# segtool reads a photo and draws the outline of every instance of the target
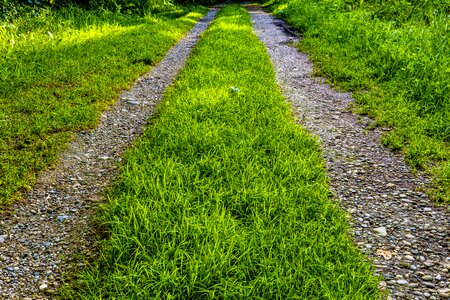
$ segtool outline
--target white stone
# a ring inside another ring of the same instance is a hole
[[[383,237],[387,236],[387,234],[386,227],[377,227],[379,228],[375,228],[374,231],[379,235]]]
[[[448,299],[450,298],[450,288],[446,288],[448,289],[444,289],[438,290],[438,293],[441,298]]]

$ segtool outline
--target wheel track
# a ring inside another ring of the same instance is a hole
[[[218,8],[212,8],[175,46],[168,51],[164,59],[147,74],[140,78],[130,90],[123,93],[114,105],[102,114],[99,126],[90,132],[78,132],[73,142],[60,156],[59,162],[55,168],[42,172],[36,185],[25,197],[23,201],[10,207],[8,214],[3,216],[0,222],[0,299],[41,299],[54,298],[61,285],[65,274],[83,268],[83,259],[94,259],[98,254],[98,239],[92,219],[97,207],[104,199],[104,192],[116,175],[117,161],[120,161],[124,150],[140,135],[148,117],[152,115],[165,90],[173,81],[200,37],[217,13]]]
[[[429,179],[423,174],[413,176],[403,157],[385,149],[378,143],[382,129],[368,131],[367,126],[372,120],[359,117],[349,111],[349,105],[354,102],[350,94],[336,92],[330,86],[312,78],[312,65],[305,54],[301,53],[291,45],[298,42],[299,38],[285,31],[284,22],[262,11],[260,7],[248,6],[256,34],[265,45],[276,70],[277,80],[287,99],[291,101],[294,112],[300,123],[319,138],[323,148],[332,190],[341,207],[351,215],[352,234],[358,247],[368,255],[376,267],[376,273],[384,276],[384,280],[380,285],[380,289],[389,289],[391,299],[446,299],[450,293],[449,273],[450,265],[449,240],[450,216],[445,207],[435,207],[429,200],[423,190],[429,183]]]

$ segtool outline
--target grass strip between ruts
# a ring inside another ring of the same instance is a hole
[[[14,24],[0,24],[0,208],[19,196],[18,191],[25,191],[34,185],[38,172],[55,161],[60,151],[65,147],[72,136],[71,132],[91,128],[96,125],[101,112],[117,98],[120,91],[130,87],[138,77],[149,70],[151,66],[162,58],[168,49],[176,43],[196,22],[206,10],[201,7],[175,7],[164,13],[142,17],[136,15],[114,14],[106,11],[102,12],[88,11],[75,7],[70,7],[27,19],[17,19]]]
[[[176,83],[168,92],[150,126],[135,147],[127,153],[120,177],[101,213],[110,235],[104,242],[100,260],[82,275],[81,297],[87,299],[176,299],[377,299],[377,280],[370,265],[356,249],[347,234],[348,227],[343,214],[330,199],[325,170],[318,143],[299,126],[294,123],[289,106],[284,100],[277,86],[273,69],[264,47],[253,34],[248,13],[239,6],[226,6],[219,14],[198,44]]]

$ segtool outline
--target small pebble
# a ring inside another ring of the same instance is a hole
[[[69,219],[69,216],[67,215],[60,215],[62,216],[58,216],[57,219],[58,221],[62,222],[67,219]]]
[[[421,277],[421,279],[426,281],[430,281],[434,278],[430,275],[425,275]]]
[[[129,100],[126,102],[132,105],[138,105],[139,103],[139,101],[131,100]]]
[[[383,237],[387,236],[387,234],[386,227],[377,227],[379,228],[374,228],[374,230],[378,235]]]
[[[449,299],[450,297],[450,288],[445,288],[447,289],[441,289],[437,291],[440,297],[444,299]]]

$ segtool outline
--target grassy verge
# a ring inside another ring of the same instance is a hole
[[[151,299],[155,298],[176,299],[375,299],[377,294],[376,280],[369,265],[355,248],[348,236],[345,218],[334,203],[330,201],[324,166],[318,143],[294,123],[289,106],[284,100],[277,86],[273,69],[264,47],[252,32],[249,16],[245,9],[235,6],[224,8],[202,38],[174,86],[168,92],[153,122],[135,148],[127,153],[120,177],[102,211],[103,222],[107,225],[110,235],[103,243],[101,259],[87,272],[82,275],[81,297],[85,299]]]
[[[149,70],[152,64],[160,60],[168,49],[185,33],[194,25],[196,20],[205,12],[205,8],[193,7],[189,9],[177,8],[155,16],[139,17],[135,15],[115,14],[108,12],[89,12],[75,7],[71,7],[56,11],[42,11],[39,16],[15,19],[13,23],[0,23],[0,207],[8,203],[33,184],[38,172],[56,160],[58,154],[71,137],[72,131],[90,128],[96,124],[101,111],[114,102],[120,91],[129,87],[138,76]]]
[[[393,128],[382,137],[382,143],[390,148],[403,151],[407,161],[414,168],[425,168],[433,177],[433,185],[430,194],[438,201],[450,203],[450,51],[448,21],[449,1],[395,1],[295,0],[277,1],[272,6],[275,12],[301,31],[303,39],[298,45],[301,50],[306,52],[315,63],[315,74],[327,77],[331,83],[347,91],[352,91],[357,103],[357,112],[375,117],[376,125],[386,125]]]

